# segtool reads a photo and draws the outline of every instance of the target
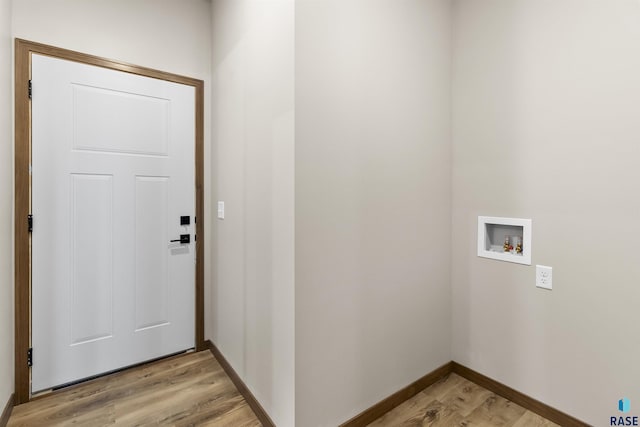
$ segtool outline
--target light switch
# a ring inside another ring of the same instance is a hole
[[[552,288],[552,267],[540,265],[536,265],[536,286],[540,288],[551,290]]]
[[[224,201],[218,201],[217,209],[218,209],[217,215],[218,219],[224,219],[225,215],[225,210]]]

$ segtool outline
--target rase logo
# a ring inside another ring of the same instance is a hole
[[[610,426],[638,426],[638,416],[611,416],[610,419]],[[623,413],[628,413],[630,410],[630,403],[629,399],[625,397],[618,401],[618,410]]]

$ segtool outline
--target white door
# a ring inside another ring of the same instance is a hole
[[[32,393],[194,347],[195,307],[195,174],[195,91],[193,87],[39,55],[32,55],[32,210],[34,221],[32,240]],[[188,234],[192,243],[169,242]],[[181,215],[189,218],[190,225],[181,225]]]

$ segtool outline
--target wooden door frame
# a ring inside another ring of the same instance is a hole
[[[203,202],[204,186],[204,81],[91,55],[15,38],[15,45],[15,405],[30,401],[30,370],[27,359],[31,341],[31,237],[27,225],[27,218],[31,211],[31,178],[30,174],[31,154],[31,104],[29,96],[29,81],[31,77],[31,54],[38,54],[76,62],[187,85],[195,88],[195,159],[196,235],[201,238],[196,255],[195,294],[195,346],[197,351],[206,349],[204,337],[204,206]]]

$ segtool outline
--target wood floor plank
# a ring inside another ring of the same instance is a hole
[[[451,374],[446,376],[426,389],[421,392],[433,399],[441,401],[444,400],[446,394],[450,392],[453,388],[463,384],[466,380],[458,375],[454,374]]]
[[[453,373],[417,394],[416,395],[370,424],[369,427],[477,427],[501,426],[506,427],[558,427],[557,425],[494,393]]]
[[[551,421],[544,418],[539,415],[534,413],[530,411],[526,411],[513,425],[512,427],[560,427]]]
[[[444,406],[440,402],[451,390],[464,384],[466,380],[456,374],[446,376],[418,394],[392,410],[371,424],[370,426],[420,425],[424,424],[416,424],[416,419],[424,420],[427,426],[429,422],[437,423],[439,419],[448,415],[448,413],[443,415]],[[428,411],[431,415],[427,416]]]
[[[494,394],[489,397],[466,418],[474,424],[481,425],[488,425],[500,427],[512,426],[517,420],[523,416],[526,410],[522,407]]]
[[[431,427],[448,427],[459,426],[466,427],[464,416],[456,410],[456,407],[449,406],[437,400],[435,403],[429,406],[420,426]]]
[[[213,426],[261,426],[261,423],[254,417],[252,410],[244,400],[229,403],[223,410],[216,409],[212,407],[205,410],[193,411],[190,415],[175,421],[176,426],[204,425]],[[248,418],[247,414],[251,414],[252,416]]]
[[[493,393],[475,384],[463,379],[462,381],[456,384],[446,393],[442,399],[442,403],[446,406],[466,417],[474,411],[478,407],[484,403]]]
[[[246,404],[239,407],[230,413],[226,414],[225,417],[220,417],[210,420],[203,419],[195,420],[195,424],[182,424],[182,426],[191,425],[200,425],[210,427],[260,427],[263,425],[256,419],[251,419],[247,415],[253,413],[250,407]],[[190,422],[193,420],[185,420]]]
[[[155,425],[188,426],[200,425],[250,427],[258,427],[262,425],[222,368],[209,351],[202,351],[144,365],[74,386],[51,395],[15,407],[7,426],[57,426],[80,425],[96,427],[103,426],[132,426]]]
[[[370,427],[410,425],[422,425],[420,424],[416,424],[416,421],[424,419],[425,415],[428,411],[431,405],[440,403],[436,400],[429,400],[426,396],[418,394],[413,398],[405,402],[387,413],[380,418],[369,425]]]

